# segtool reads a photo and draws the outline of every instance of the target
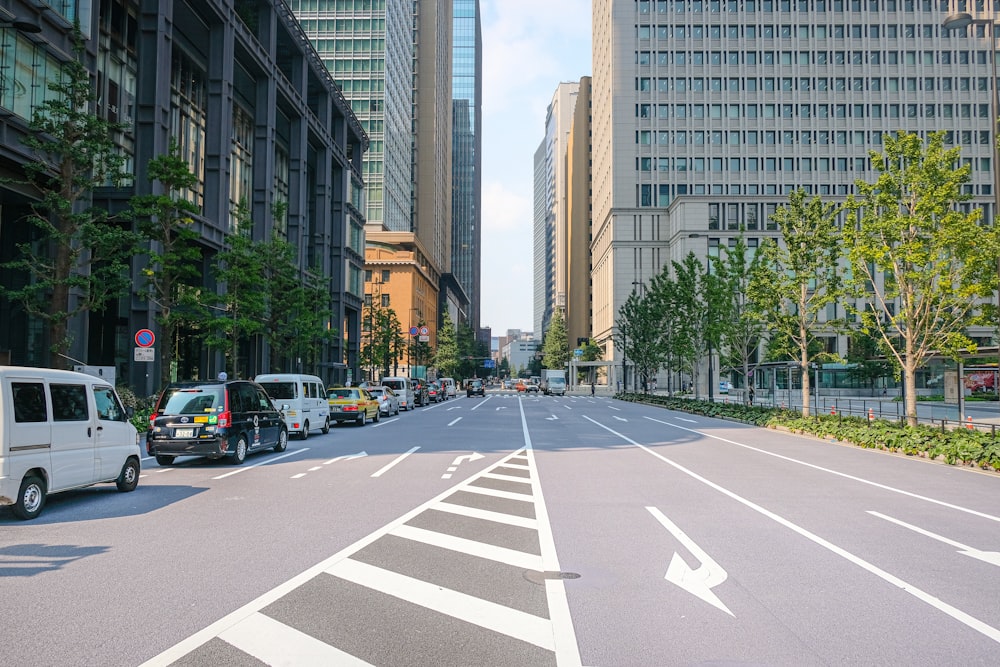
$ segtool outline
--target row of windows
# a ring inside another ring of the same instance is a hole
[[[385,11],[385,0],[290,0],[289,6],[295,13],[312,11],[316,12],[321,10],[326,13],[333,12],[358,12],[377,13]]]
[[[636,91],[651,93],[655,85],[656,92],[672,93],[701,92],[728,92],[732,93],[761,92],[847,92],[896,92],[969,91],[986,92],[990,90],[988,77],[872,77],[761,77],[659,78],[653,79],[641,77],[635,79]]]
[[[720,130],[662,131],[638,130],[635,136],[637,144],[652,146],[655,139],[657,145],[721,145],[738,146],[771,145],[833,145],[878,146],[882,144],[883,133],[878,131],[849,130],[821,130],[815,131],[779,130],[741,130],[726,131]],[[949,145],[990,145],[990,132],[986,130],[966,130],[960,131],[948,130],[945,134],[945,142]]]
[[[336,33],[349,33],[368,32],[385,33],[385,18],[345,18],[341,19],[325,18],[310,19],[304,18],[300,20],[303,30],[312,38],[316,38],[319,33]]]
[[[885,118],[980,118],[990,118],[989,104],[949,104],[931,104],[707,104],[684,104],[636,105],[636,115],[640,118],[650,118],[654,107],[658,118],[730,119],[817,118],[823,119],[872,118],[878,119]]]
[[[953,51],[931,50],[909,50],[901,51],[863,50],[853,51],[841,50],[757,51],[744,49],[727,51],[649,51],[641,50],[636,52],[636,64],[643,66],[718,66],[797,65],[801,66],[852,65],[921,65],[925,66],[944,65],[987,65],[989,56],[986,51],[957,50]]]
[[[716,157],[636,157],[636,171],[647,172],[655,171],[666,172],[747,172],[751,173],[768,172],[798,172],[802,173],[863,172],[872,170],[870,159],[866,157],[761,157],[732,157],[728,158]],[[981,157],[977,162],[982,171],[988,172],[990,159]],[[990,194],[992,187],[984,184],[981,194]],[[961,165],[966,166],[973,162],[969,159],[963,159]]]
[[[811,24],[755,25],[731,24],[727,25],[707,24],[635,25],[636,35],[640,40],[656,39],[660,41],[675,40],[749,40],[796,39],[804,41],[822,39],[909,39],[924,38],[929,39],[939,36],[961,38],[965,36],[965,30],[946,29],[938,23],[915,24],[851,24]],[[986,25],[971,25],[973,36],[981,38],[987,35]],[[948,16],[947,11],[940,16]]]
[[[786,182],[780,183],[759,184],[719,183],[711,184],[699,183],[689,184],[683,183],[654,185],[650,184],[639,184],[636,189],[636,205],[643,207],[667,207],[678,196],[697,195],[742,196],[740,195],[786,197],[796,190],[801,189],[810,195],[845,197],[851,193],[853,186],[848,184]],[[956,207],[966,213],[980,205],[974,202],[962,202]],[[977,190],[967,185],[963,187],[963,194],[974,195]]]
[[[654,12],[659,14],[710,13],[730,13],[781,12],[816,13],[852,11],[893,12],[902,11],[911,13],[916,11],[948,13],[950,0],[636,0],[636,7],[639,14],[644,15]],[[973,6],[979,11],[983,11],[985,6],[984,0],[959,0],[959,11],[969,11],[969,7]]]

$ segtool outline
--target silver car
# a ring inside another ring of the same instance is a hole
[[[400,411],[400,406],[398,398],[394,391],[390,388],[386,386],[372,386],[368,388],[368,393],[379,402],[379,407],[380,413],[387,416],[398,415]]]

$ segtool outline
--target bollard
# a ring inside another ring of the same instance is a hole
[[[831,407],[830,415],[832,416],[836,416],[836,405],[832,406]]]
[[[966,428],[969,430],[973,430],[974,428],[972,421],[971,415],[970,415],[968,416],[967,417],[967,421]]]
[[[873,408],[869,408],[868,414],[868,418],[869,422],[873,422],[874,420]]]

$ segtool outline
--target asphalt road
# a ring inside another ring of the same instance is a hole
[[[508,392],[441,403],[363,427],[345,426],[289,444],[287,452],[254,454],[241,466],[192,458],[165,469],[146,459],[139,489],[126,495],[107,485],[51,497],[40,519],[22,523],[0,508],[0,598],[6,606],[0,637],[4,665],[589,665],[1000,665],[1000,476],[598,397],[520,397]]]

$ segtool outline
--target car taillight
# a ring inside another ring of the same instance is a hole
[[[358,406],[354,405],[347,405],[343,407],[344,412],[345,411],[356,411],[358,410]]]
[[[218,415],[218,427],[223,428],[227,427],[231,422],[231,414],[228,410]]]

